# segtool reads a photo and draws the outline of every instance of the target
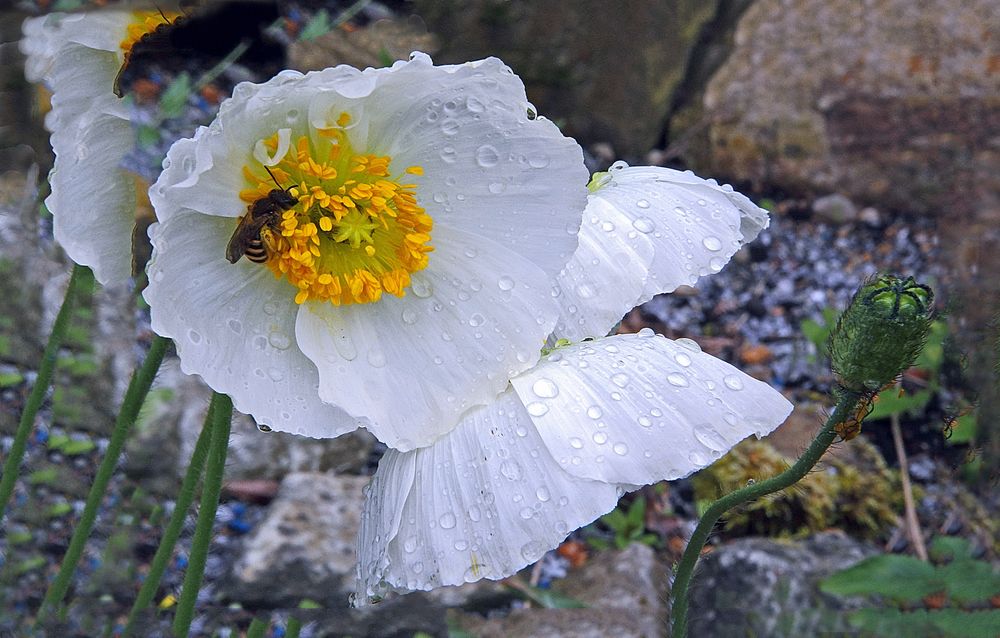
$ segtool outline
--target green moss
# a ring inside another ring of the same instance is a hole
[[[863,538],[877,538],[883,535],[896,520],[902,499],[899,489],[898,475],[887,467],[877,450],[863,439],[850,442],[853,457],[850,462],[836,458],[827,458],[817,469],[791,488],[750,503],[728,515],[722,530],[729,536],[760,535],[779,537],[802,537],[832,527],[838,527]],[[692,478],[696,501],[701,509],[722,495],[743,487],[751,481],[759,481],[775,476],[788,467],[790,461],[765,441],[748,440],[743,442],[714,464]]]

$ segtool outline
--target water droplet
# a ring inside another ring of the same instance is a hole
[[[453,147],[449,146],[445,146],[440,152],[440,156],[443,161],[447,163],[454,163],[457,158],[457,152]]]
[[[490,168],[496,166],[499,161],[499,154],[496,148],[490,145],[481,145],[476,152],[476,160],[479,165],[484,168]]]
[[[716,251],[721,250],[722,246],[722,242],[716,237],[712,236],[706,236],[702,241],[703,246],[708,250],[712,251]]]
[[[375,368],[381,368],[385,366],[387,362],[385,354],[380,350],[376,349],[372,349],[368,351],[367,359],[369,364],[370,365]]]
[[[717,257],[712,257],[714,258],[710,259],[709,265],[712,272],[720,272],[725,265],[725,261]]]
[[[650,408],[650,412],[651,416],[656,417],[661,417],[663,413],[662,412],[659,408]]]
[[[743,387],[743,382],[738,376],[734,375],[728,375],[723,378],[723,381],[727,388],[737,391],[741,390]]]
[[[581,439],[577,437],[573,437],[569,439],[570,446],[576,449],[580,449],[583,447],[583,443]]]
[[[630,166],[624,161],[620,160],[615,162],[609,167],[609,171],[617,171],[622,170]]]
[[[416,550],[418,543],[416,536],[411,536],[406,538],[403,545],[404,551],[407,553],[412,553]]]
[[[539,169],[544,168],[549,165],[550,159],[548,155],[542,152],[536,152],[538,153],[533,153],[528,156],[528,163],[532,168]]]
[[[228,321],[228,325],[231,331],[239,335],[242,332],[243,326],[241,321],[234,319]]]
[[[282,370],[278,368],[274,367],[270,367],[267,371],[268,376],[272,381],[279,382],[284,379],[284,374]]]
[[[477,327],[482,326],[486,321],[484,317],[480,313],[475,313],[470,317],[468,322],[470,326]]]
[[[421,277],[415,277],[411,280],[411,284],[410,288],[414,295],[420,298],[429,298],[433,293],[433,285],[427,278]]]
[[[641,217],[634,220],[632,224],[637,231],[647,234],[653,232],[655,229],[655,223],[649,217]]]
[[[490,193],[495,194],[500,194],[506,189],[506,185],[502,182],[491,182],[488,187]]]
[[[442,121],[440,127],[442,134],[449,136],[454,135],[459,131],[460,126],[458,121],[453,118],[447,118]]]
[[[615,229],[615,224],[610,221],[602,221],[601,226],[602,230],[606,232],[613,232]]]
[[[710,449],[719,452],[725,450],[728,446],[726,441],[711,425],[705,424],[696,427],[694,433],[697,440]]]
[[[520,517],[526,520],[531,519],[535,512],[529,507],[523,507],[519,512]]]
[[[588,408],[587,413],[588,417],[595,420],[599,419],[603,416],[603,412],[601,408],[597,405],[593,405]]]
[[[628,446],[624,443],[615,443],[612,449],[615,453],[620,456],[625,456],[628,452]]]
[[[602,445],[606,443],[608,439],[608,435],[602,431],[600,431],[593,434],[592,438],[597,445]]]
[[[441,528],[446,529],[451,529],[455,527],[457,522],[454,513],[450,512],[445,512],[440,518],[438,522]]]
[[[683,375],[676,373],[671,373],[667,375],[667,381],[672,385],[678,387],[687,387],[689,384],[687,380]]]
[[[536,489],[536,498],[541,502],[548,502],[551,497],[550,492],[547,487],[541,486]]]
[[[637,421],[641,427],[651,427],[652,421],[644,415],[639,417],[638,417]]]
[[[701,352],[701,348],[699,344],[695,341],[691,339],[687,338],[682,338],[675,340],[676,344],[694,352]]]
[[[611,379],[613,383],[617,386],[621,388],[625,388],[629,383],[630,379],[628,375],[623,373],[618,373],[613,375]]]
[[[691,451],[688,455],[689,461],[694,465],[699,468],[703,467],[709,464],[710,460],[702,453],[698,451]]]
[[[467,511],[469,519],[474,522],[478,522],[481,518],[481,510],[478,505],[472,505]]]
[[[466,101],[466,106],[469,111],[475,113],[480,113],[485,111],[485,106],[480,100],[473,96],[469,96]]]
[[[596,290],[589,284],[585,283],[581,283],[576,287],[576,291],[580,298],[585,299],[590,299],[596,296],[597,294]]]
[[[410,325],[416,323],[418,317],[416,312],[409,308],[407,308],[402,311],[401,316],[403,322]]]
[[[291,338],[286,334],[279,332],[271,332],[268,336],[268,343],[277,350],[287,350],[291,345]]]
[[[200,343],[202,339],[201,334],[194,330],[189,330],[188,337],[191,343],[196,345]]]
[[[690,357],[683,353],[678,353],[674,355],[675,362],[684,367],[690,366],[692,362]]]
[[[257,427],[259,431],[266,433],[272,432],[273,431],[271,427],[265,424],[258,424]]]
[[[531,541],[522,546],[521,551],[522,558],[529,562],[535,562],[545,553],[545,547],[539,541]]]
[[[638,207],[642,209],[647,209],[651,206],[650,205],[649,201],[645,199],[639,199],[636,203],[637,207]]]
[[[505,275],[499,278],[497,284],[500,289],[504,291],[509,291],[513,289],[515,284],[514,280],[510,277]]]
[[[535,381],[532,386],[532,390],[538,397],[545,398],[553,398],[559,395],[559,391],[558,386],[552,381],[546,378],[542,378]]]
[[[521,465],[516,460],[508,459],[501,463],[500,468],[500,473],[509,480],[519,480],[523,475],[523,471]]]
[[[539,417],[544,416],[549,410],[548,406],[542,402],[532,402],[527,405],[526,408],[530,416]]]
[[[455,551],[466,551],[469,546],[468,542],[462,539],[455,541],[454,545]]]
[[[618,392],[613,392],[610,394],[610,398],[615,401],[621,401],[622,399],[622,395]]]

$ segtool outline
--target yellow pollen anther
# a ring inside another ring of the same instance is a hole
[[[268,167],[275,177],[274,181],[260,165],[252,164],[243,169],[246,186],[239,195],[249,205],[267,195],[279,185],[298,201],[282,213],[270,228],[266,227],[268,254],[266,265],[277,278],[286,278],[294,288],[296,304],[321,300],[335,305],[376,302],[385,293],[403,297],[411,281],[411,274],[427,267],[433,220],[417,202],[417,185],[405,183],[405,175],[423,175],[422,166],[412,166],[393,172],[391,157],[354,150],[345,128],[352,120],[346,112],[336,117],[336,126],[313,128],[293,139],[290,151],[274,166]],[[278,133],[263,141],[273,153],[278,147]]]

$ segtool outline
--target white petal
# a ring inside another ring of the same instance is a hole
[[[430,447],[404,453],[391,450],[385,455],[368,489],[359,542],[359,594],[365,597],[381,593],[385,589],[423,589],[509,576],[557,546],[569,532],[592,521],[615,507],[620,493],[616,486],[570,476],[552,460],[518,398],[509,390],[488,406],[471,412],[457,429]]]
[[[618,162],[604,177],[602,185],[589,197],[579,248],[558,280],[563,311],[555,336],[575,340],[607,334],[626,312],[659,294],[670,292],[683,284],[694,285],[699,277],[719,271],[743,244],[754,239],[768,223],[767,213],[727,185],[721,187],[713,180],[703,180],[692,173],[657,167],[628,167]],[[584,291],[596,294],[586,295],[575,292],[582,286]]]
[[[387,76],[369,96],[377,107],[368,110],[368,142],[371,148],[393,156],[393,167],[422,166],[425,174],[413,177],[420,203],[434,219],[435,228],[453,227],[489,239],[536,263],[550,276],[557,275],[576,248],[576,235],[586,201],[588,178],[579,145],[545,118],[527,119],[528,104],[521,80],[496,58],[451,67],[433,67],[428,57],[422,56],[380,72]]]
[[[120,106],[111,94],[92,100],[87,111],[68,117],[56,104],[53,112],[59,114],[59,128],[52,134],[52,145],[57,158],[50,174],[51,192],[45,203],[53,215],[54,237],[74,262],[91,267],[97,280],[102,284],[124,281],[132,275],[132,237],[135,209],[135,177],[120,168],[121,160],[133,148],[134,138],[130,122],[120,116]]]
[[[150,283],[143,295],[151,307],[152,329],[159,334],[174,339],[184,373],[200,375],[214,390],[231,395],[236,408],[277,430],[315,437],[333,437],[353,430],[361,424],[333,406],[322,403],[317,395],[318,375],[314,365],[297,349],[294,338],[296,307],[288,283],[276,280],[267,269],[244,260],[234,265],[224,259],[224,247],[234,227],[231,220],[182,212],[150,229],[155,256],[148,269]]]
[[[653,261],[654,248],[649,238],[635,229],[632,222],[619,213],[615,207],[604,199],[591,196],[588,201],[580,234],[580,246],[556,280],[556,300],[560,307],[560,317],[554,332],[554,337],[578,341],[588,337],[603,337],[634,306],[640,297],[649,273],[649,266]]]
[[[489,241],[451,229],[436,232],[431,266],[413,276],[413,285],[402,299],[384,295],[377,303],[339,307],[317,302],[302,305],[295,332],[300,349],[320,368],[320,397],[355,415],[368,418],[372,432],[387,445],[404,450],[427,445],[452,429],[468,408],[489,402],[507,386],[507,379],[534,364],[556,317],[545,274],[530,262]]]
[[[695,348],[648,333],[622,335],[558,349],[529,371],[511,381],[553,457],[563,468],[576,476],[623,484],[638,485],[682,477],[708,465],[749,434],[761,436],[781,424],[793,407],[782,395],[768,385]]]

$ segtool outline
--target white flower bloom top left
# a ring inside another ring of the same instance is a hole
[[[170,17],[156,12],[101,11],[92,13],[52,14],[24,22],[21,49],[26,55],[25,72],[28,81],[44,83],[52,93],[52,109],[45,118],[56,160],[49,178],[52,191],[45,203],[53,216],[55,238],[73,261],[92,268],[98,281],[104,284],[123,281],[132,274],[132,254],[131,245],[136,201],[133,177],[119,166],[134,144],[134,135],[126,107],[115,94],[115,81],[133,46],[146,34],[165,24]]]
[[[185,372],[200,374],[213,389],[231,395],[236,407],[273,428],[317,437],[335,436],[363,424],[390,446],[404,450],[429,444],[453,428],[466,409],[492,401],[515,375],[532,366],[559,313],[548,284],[573,254],[587,194],[581,148],[529,108],[521,81],[496,58],[457,66],[435,66],[425,54],[416,55],[387,69],[334,68],[307,74],[284,72],[262,85],[240,84],[212,124],[171,147],[162,176],[149,192],[160,222],[150,231],[154,249],[147,292],[154,330],[175,340]]]

